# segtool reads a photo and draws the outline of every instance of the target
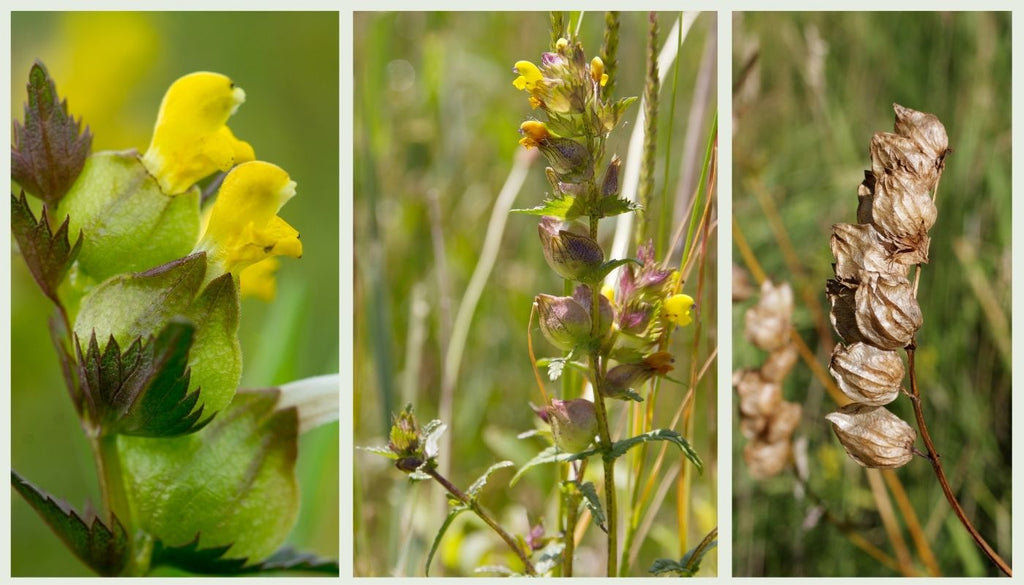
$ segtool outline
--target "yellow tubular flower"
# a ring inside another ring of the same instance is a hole
[[[156,178],[164,192],[169,195],[182,193],[198,181],[216,171],[227,171],[234,165],[255,159],[254,152],[249,144],[236,138],[226,125],[228,119],[245,99],[244,91],[234,85],[228,77],[217,73],[197,72],[181,77],[172,84],[163,98],[150,145],[142,160],[148,171]]]
[[[519,131],[524,137],[518,142],[528,149],[535,147],[549,138],[550,134],[545,123],[537,121],[530,120],[522,123]]]
[[[195,250],[207,252],[210,269],[207,275],[207,281],[229,271],[237,276],[244,268],[270,257],[284,255],[298,258],[303,253],[298,231],[275,214],[295,193],[295,184],[284,170],[273,164],[261,161],[251,161],[239,165],[226,176],[211,210],[208,225]]]
[[[684,326],[689,325],[692,321],[691,310],[695,303],[693,298],[685,294],[676,294],[667,298],[664,302],[662,308],[662,313],[666,320],[679,326]]]
[[[538,67],[529,61],[522,60],[517,62],[514,66],[514,72],[520,75],[513,81],[513,85],[518,89],[527,91],[533,93],[539,88],[543,87],[543,77]]]
[[[275,257],[270,257],[244,268],[239,275],[239,293],[242,298],[254,297],[267,302],[272,301],[276,294],[276,284],[275,273],[280,265],[280,261]]]

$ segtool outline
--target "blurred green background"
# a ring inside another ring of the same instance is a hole
[[[520,122],[541,114],[530,110],[525,94],[512,86],[514,62],[525,59],[538,63],[551,42],[548,13],[356,13],[354,17],[355,253],[355,368],[354,425],[356,446],[385,445],[392,412],[411,401],[421,424],[439,416],[443,406],[442,367],[451,324],[480,254],[494,202],[514,162]],[[464,356],[451,396],[451,417],[445,417],[451,442],[439,456],[454,483],[465,488],[493,463],[507,458],[521,465],[545,446],[539,439],[517,439],[517,434],[541,426],[527,403],[542,404],[527,356],[527,324],[533,297],[540,292],[561,294],[562,282],[543,261],[534,216],[509,215],[496,262],[470,326]],[[356,450],[354,485],[355,575],[422,575],[427,551],[444,518],[444,497],[438,484],[412,484],[384,458]],[[665,214],[674,230],[697,181],[693,168],[680,162],[689,128],[698,172],[715,106],[715,14],[700,14],[682,46],[677,89],[672,89],[671,72],[663,72],[656,196],[664,186],[665,150],[672,138],[667,191],[671,209],[655,208],[650,216]],[[547,535],[555,534],[554,465],[530,471],[514,488],[507,487],[512,471],[496,473],[482,493],[482,501],[511,532],[525,534],[530,525],[544,519]],[[705,475],[694,479],[689,548],[716,525],[715,378],[712,373],[700,382],[696,407],[696,448],[707,464]],[[445,536],[430,575],[472,575],[476,566],[512,563],[501,541],[468,513],[459,517]],[[622,13],[616,97],[642,94],[647,13]],[[646,575],[653,558],[681,556],[673,485],[629,575]],[[700,361],[715,347],[715,251],[706,256],[710,269],[698,318],[703,325]],[[604,535],[592,526],[578,552],[577,575],[604,574]],[[538,206],[549,189],[540,160],[535,160],[513,207]],[[605,13],[587,12],[580,33],[588,57],[600,51]],[[667,426],[686,390],[683,386],[665,383],[660,393],[656,426]],[[676,378],[688,379],[693,327],[676,332]],[[633,104],[605,150],[623,156],[639,107]],[[703,78],[711,87],[702,104],[693,98],[702,62],[709,62]],[[660,13],[659,47],[666,42],[677,13]],[[551,347],[534,331],[536,356],[553,355]],[[716,574],[715,553],[707,556],[702,575]],[[601,238],[610,246],[613,220],[602,224]],[[695,296],[697,271],[684,290]],[[676,114],[669,124],[669,111],[674,101]]]
[[[94,134],[94,150],[135,148],[146,150],[162,95],[176,78],[191,71],[206,70],[227,74],[246,91],[247,100],[228,123],[235,134],[253,146],[258,158],[279,164],[298,183],[297,196],[283,208],[280,215],[302,233],[304,258],[280,262],[277,297],[272,303],[243,299],[240,337],[244,356],[243,387],[264,387],[314,375],[338,372],[338,297],[339,25],[338,13],[222,13],[110,13],[84,13],[12,13],[11,115],[21,120],[28,70],[34,59],[43,60],[74,115],[81,116]],[[11,450],[15,470],[80,509],[88,502],[99,502],[93,461],[64,388],[46,326],[52,307],[37,289],[19,257],[12,258]],[[338,554],[338,423],[332,423],[301,437],[298,475],[303,495],[300,516],[287,544],[335,559]],[[12,493],[12,575],[71,576],[89,574],[17,495]]]
[[[925,321],[917,336],[918,376],[929,428],[955,492],[978,529],[1007,561],[1011,560],[1011,370],[1009,329],[1011,300],[1011,40],[1010,13],[733,13],[734,121],[733,211],[738,225],[770,279],[790,281],[796,296],[795,328],[825,366],[834,334],[828,326],[824,282],[832,276],[829,234],[832,223],[855,221],[857,187],[870,163],[868,148],[872,132],[893,130],[892,102],[937,115],[947,128],[951,149],[937,194],[938,220],[931,232],[931,262],[922,271],[919,298]],[[758,483],[746,473],[742,453],[745,441],[736,429],[733,441],[734,576],[883,576],[895,573],[857,548],[837,528],[819,519],[822,509],[796,491],[792,473]],[[785,397],[803,403],[804,415],[796,436],[806,439],[811,490],[823,499],[829,513],[850,521],[856,533],[894,557],[894,548],[883,530],[864,470],[848,459],[823,416],[836,406],[802,362],[787,378]],[[896,471],[944,576],[997,575],[998,570],[985,559],[953,515],[927,461],[917,459]],[[743,339],[744,311],[755,300],[733,305],[734,368],[758,365],[766,356]],[[909,400],[901,397],[890,408],[905,420],[914,420]],[[809,302],[825,315],[827,336],[821,335]],[[787,263],[781,242],[790,240],[798,261]],[[772,209],[781,217],[783,239],[771,228]],[[916,548],[904,527],[903,538],[916,559]],[[919,562],[911,570],[924,573]]]

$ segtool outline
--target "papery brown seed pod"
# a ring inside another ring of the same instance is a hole
[[[771,443],[755,440],[748,443],[744,449],[744,459],[747,465],[748,472],[754,479],[764,479],[777,475],[783,471],[790,460],[791,448],[791,442],[787,440]]]
[[[857,288],[856,284],[851,284],[835,279],[829,279],[826,288],[827,296],[831,306],[830,319],[834,329],[843,341],[847,343],[854,343],[865,339],[857,326],[855,297]]]
[[[826,419],[830,421],[837,436],[851,458],[860,465],[870,468],[892,468],[901,467],[912,459],[916,432],[912,427],[883,407],[852,403],[842,407],[838,411],[826,415]]]
[[[732,264],[732,302],[741,302],[750,298],[756,292],[750,281],[747,271],[743,269],[737,264]]]
[[[792,344],[788,344],[771,353],[761,367],[760,372],[761,376],[766,380],[772,382],[782,382],[785,377],[795,364],[799,356],[796,345]]]
[[[783,283],[777,287],[767,280],[761,285],[761,294],[758,304],[748,309],[745,315],[745,331],[747,339],[756,346],[766,351],[771,351],[788,343],[790,335],[791,321],[793,309],[793,295],[788,283]]]
[[[935,223],[937,216],[937,209],[927,189],[920,182],[902,174],[881,176],[876,183],[872,209],[872,222],[881,234],[896,242],[896,248],[915,248],[927,262],[928,238],[927,233]],[[921,263],[916,261],[912,262],[902,259],[903,263]]]
[[[842,392],[854,402],[876,406],[880,406],[891,403],[898,397],[902,380],[904,376],[904,366],[898,353],[877,348],[864,343],[857,343],[847,346],[837,345],[833,353],[829,369]]]
[[[917,143],[910,139],[897,134],[885,132],[878,132],[873,135],[870,147],[870,153],[872,161],[872,170],[877,180],[885,174],[906,173],[922,181],[926,185],[928,190],[934,187],[939,175],[938,163],[934,157],[920,149]]]
[[[895,111],[895,133],[905,136],[913,141],[926,153],[941,162],[948,151],[948,137],[944,126],[935,115],[914,110],[894,103],[893,107]]]
[[[884,349],[898,349],[906,346],[923,323],[923,317],[909,281],[905,278],[892,275],[873,273],[865,273],[855,293],[855,311],[857,327],[865,340],[877,347]]]
[[[883,244],[883,238],[873,226],[866,224],[854,224],[840,223],[832,226],[831,249],[836,260],[835,273],[841,279],[849,281],[856,280],[861,271],[894,273],[904,277],[910,267],[896,261]]]
[[[760,434],[765,427],[768,418],[774,414],[782,401],[782,389],[779,383],[765,380],[756,369],[743,369],[735,372],[733,378],[733,384],[737,392],[739,412],[742,420],[751,419],[747,426],[751,436]]]
[[[794,402],[782,401],[769,421],[763,435],[764,440],[770,443],[781,441],[789,441],[800,421],[802,412],[802,408],[800,404]]]

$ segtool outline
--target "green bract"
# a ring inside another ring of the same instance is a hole
[[[239,308],[237,290],[231,275],[216,279],[200,292],[206,269],[205,253],[198,253],[145,272],[119,275],[104,281],[83,297],[73,330],[83,343],[95,334],[101,350],[111,337],[123,348],[136,339],[154,335],[173,318],[183,315],[197,327],[189,358],[191,372],[190,391],[201,389],[198,406],[204,406],[203,419],[223,408],[231,401],[240,378],[242,357],[237,337]]]
[[[200,191],[195,187],[173,197],[164,194],[156,181],[146,170],[134,151],[96,153],[89,157],[80,175],[60,203],[55,215],[59,218],[70,217],[69,233],[77,235],[82,230],[83,243],[78,259],[79,269],[97,282],[116,274],[146,270],[189,254],[198,240],[200,223],[199,204]]]
[[[133,523],[151,539],[158,540],[167,546],[182,546],[198,538],[201,549],[231,545],[224,557],[248,559],[255,562],[269,556],[282,544],[296,520],[298,511],[298,488],[295,476],[298,418],[295,408],[276,410],[279,393],[275,391],[239,392],[229,407],[199,432],[179,437],[155,439],[122,436],[118,439]]]

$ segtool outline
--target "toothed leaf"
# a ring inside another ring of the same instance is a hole
[[[577,481],[577,486],[580,492],[584,497],[584,502],[587,508],[591,510],[594,520],[603,531],[607,533],[607,528],[605,525],[605,517],[600,499],[597,493],[595,485],[591,482],[587,482],[580,484]]]
[[[530,215],[547,216],[556,217],[562,219],[572,219],[581,216],[585,214],[585,209],[582,201],[571,195],[566,195],[559,197],[553,197],[546,199],[542,205],[536,207],[525,209],[513,209],[512,212]]]
[[[82,237],[78,233],[74,246],[70,244],[68,229],[69,219],[65,219],[55,233],[51,231],[47,210],[43,208],[39,222],[35,218],[22,191],[20,198],[15,197],[12,192],[11,207],[11,227],[23,258],[33,277],[45,295],[55,303],[60,304],[57,294],[57,289],[81,249]]]
[[[54,83],[42,63],[38,61],[31,66],[27,88],[27,101],[24,108],[24,125],[14,121],[11,152],[11,168],[12,178],[31,194],[44,200],[49,207],[55,205],[68,190],[80,173],[91,150],[92,137],[88,127],[82,133],[81,122],[69,114],[66,100],[60,100]]]
[[[337,561],[321,558],[309,553],[302,553],[290,548],[282,548],[264,561],[248,565],[248,559],[230,557],[231,545],[199,549],[200,538],[198,534],[192,541],[180,546],[168,546],[158,540],[154,545],[151,566],[171,566],[194,573],[209,575],[237,575],[259,573],[289,571],[313,572],[337,576],[339,569]]]
[[[451,508],[443,523],[436,534],[427,557],[425,565],[425,576],[429,576],[430,565],[444,535],[454,520],[462,513],[471,509],[467,506],[463,505],[458,505]]]
[[[658,440],[667,441],[672,443],[679,447],[687,458],[697,467],[699,472],[703,472],[703,464],[700,458],[687,441],[677,432],[667,429],[660,429],[626,439],[614,442],[610,451],[607,456],[613,459],[620,457],[633,447],[646,442]]]
[[[577,453],[568,453],[560,450],[555,446],[551,446],[540,453],[521,467],[516,473],[510,481],[510,487],[515,485],[523,474],[528,470],[539,465],[558,462],[567,462],[581,460],[598,453],[598,449],[594,448]]]
[[[27,502],[75,555],[93,570],[102,576],[114,576],[119,574],[126,564],[129,553],[129,543],[125,528],[117,518],[113,516],[113,525],[109,527],[97,517],[89,515],[84,518],[75,510],[65,502],[54,498],[12,470],[11,475],[12,486]]]
[[[642,209],[641,204],[623,198],[613,197],[602,197],[598,204],[599,217],[609,217]]]
[[[182,321],[172,321],[155,336],[145,341],[138,337],[122,352],[117,342],[112,337],[101,352],[95,334],[90,338],[87,348],[83,349],[80,340],[76,339],[78,374],[82,391],[88,397],[87,404],[94,408],[93,419],[100,423],[105,432],[148,437],[168,437],[194,432],[210,421],[209,417],[200,421],[204,407],[195,408],[199,398],[199,390],[189,393],[190,369],[187,364],[195,330],[193,324]]]
[[[495,472],[501,469],[514,466],[514,462],[505,460],[494,464],[487,469],[482,476],[477,479],[467,490],[467,494],[471,499],[475,499],[478,494],[486,484],[490,476]]]

